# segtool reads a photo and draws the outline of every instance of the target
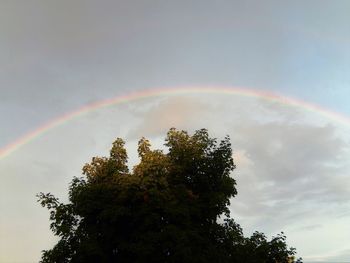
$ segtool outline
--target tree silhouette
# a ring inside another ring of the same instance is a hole
[[[117,139],[113,144],[109,157],[94,157],[91,162],[83,167],[84,177],[75,177],[69,187],[69,203],[64,204],[51,194],[39,193],[39,202],[50,210],[51,230],[59,239],[58,243],[50,250],[43,251],[41,262],[129,262],[195,263],[218,262],[294,262],[295,249],[287,247],[283,233],[268,241],[263,233],[255,232],[251,238],[245,238],[239,225],[231,218],[229,209],[230,199],[236,195],[235,180],[230,176],[235,167],[232,157],[231,145],[228,137],[218,143],[215,139],[209,137],[207,130],[198,130],[192,136],[184,131],[179,131],[173,128],[167,134],[165,145],[168,149],[166,153],[160,150],[151,150],[150,142],[144,138],[139,141],[138,150],[140,161],[130,173],[127,164],[127,153],[122,139]],[[220,216],[224,217],[224,223],[217,223]]]

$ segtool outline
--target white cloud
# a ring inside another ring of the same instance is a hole
[[[210,111],[211,106],[210,105],[200,101],[192,96],[171,96],[159,100],[155,103],[154,101],[151,105],[145,105],[141,103],[132,110],[141,120],[140,124],[132,129],[127,137],[139,139],[143,136],[149,136],[151,137],[160,136],[164,137],[169,128],[174,127],[180,129],[195,130],[200,125],[206,125],[205,115],[206,117]]]

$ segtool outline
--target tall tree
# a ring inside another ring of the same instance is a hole
[[[268,242],[264,234],[256,232],[251,238],[245,238],[239,225],[231,219],[228,207],[231,198],[236,195],[235,180],[230,176],[235,167],[232,157],[231,145],[228,137],[218,143],[215,139],[209,137],[207,130],[198,130],[191,136],[187,132],[170,129],[165,140],[166,152],[159,150],[151,150],[150,142],[144,138],[139,141],[138,150],[140,161],[130,173],[127,164],[127,153],[122,139],[117,139],[113,144],[109,157],[94,157],[91,162],[83,167],[84,177],[74,177],[69,188],[69,203],[64,204],[51,194],[40,193],[38,197],[41,204],[50,210],[51,229],[59,239],[58,243],[50,250],[43,251],[41,262],[129,262],[195,263],[218,262],[294,262],[295,249],[286,247],[285,236],[279,235]],[[226,217],[223,224],[217,223],[220,216]]]

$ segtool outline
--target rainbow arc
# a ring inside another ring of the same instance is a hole
[[[350,119],[347,117],[335,112],[328,110],[317,105],[305,102],[297,99],[281,96],[268,92],[244,88],[217,86],[190,86],[186,87],[180,87],[156,89],[151,89],[134,92],[128,94],[91,103],[53,119],[39,127],[19,138],[13,142],[0,149],[0,159],[4,158],[23,146],[29,143],[50,130],[63,124],[73,119],[77,118],[95,110],[114,105],[121,104],[153,97],[159,97],[169,95],[204,94],[223,94],[258,98],[303,109],[304,110],[317,113],[327,118],[346,125],[350,126]]]

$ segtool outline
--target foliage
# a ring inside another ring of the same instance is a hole
[[[231,198],[236,195],[235,181],[231,176],[231,172],[235,167],[232,157],[231,145],[228,136],[219,143],[210,137],[205,129],[196,131],[191,137],[187,132],[170,129],[167,135],[165,145],[169,150],[165,153],[160,150],[152,150],[149,141],[143,137],[139,142],[138,151],[140,162],[130,173],[127,164],[127,153],[124,147],[124,140],[118,139],[114,142],[109,157],[94,157],[91,162],[83,167],[84,177],[72,179],[69,189],[69,204],[63,204],[51,194],[39,193],[39,202],[50,210],[51,229],[55,235],[59,237],[59,241],[51,250],[43,251],[41,262],[150,262],[174,263],[239,262],[293,262],[294,249],[288,249],[283,235],[276,236],[269,242],[262,233],[255,232],[251,238],[245,238],[239,225],[231,219],[228,207]],[[223,224],[218,223],[219,216],[226,216]]]

